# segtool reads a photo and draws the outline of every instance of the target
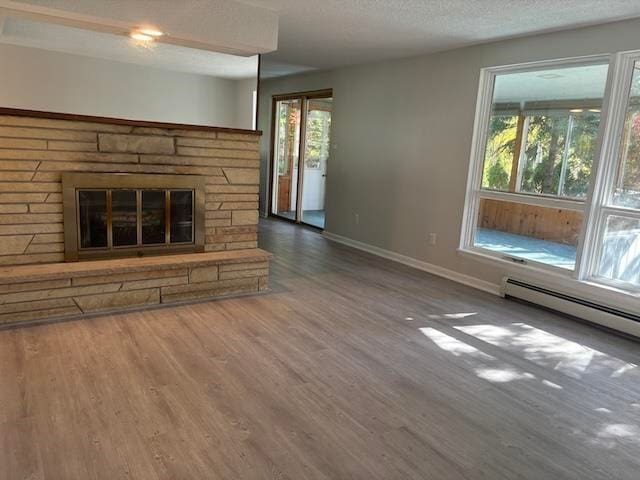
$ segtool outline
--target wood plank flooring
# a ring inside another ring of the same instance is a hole
[[[293,479],[448,479],[640,479],[640,344],[539,309],[499,298],[329,242],[315,232],[277,221],[264,221],[261,226],[261,247],[274,253],[270,294],[33,327],[0,331],[0,479]]]

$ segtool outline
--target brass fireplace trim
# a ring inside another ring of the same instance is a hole
[[[62,173],[63,214],[64,228],[65,261],[70,262],[89,259],[96,259],[117,258],[131,256],[145,256],[169,254],[204,252],[205,236],[205,177],[193,175],[133,174],[115,173]],[[109,246],[105,249],[85,250],[79,249],[79,236],[77,191],[82,189],[128,190],[144,189],[177,190],[190,190],[194,191],[193,206],[193,221],[194,227],[193,242],[188,244],[158,245],[113,248]]]

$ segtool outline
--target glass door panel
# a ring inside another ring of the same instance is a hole
[[[274,145],[272,214],[284,217],[296,221],[297,199],[298,169],[300,145],[302,100],[298,99],[276,101],[274,132]]]
[[[80,190],[78,194],[79,231],[80,235],[80,248],[104,248],[108,246],[107,207],[107,191],[103,190]]]
[[[305,140],[302,203],[302,216],[301,221],[316,227],[324,229],[325,224],[325,193],[327,165],[330,154],[330,143],[332,108],[332,98],[316,98],[307,100],[305,131]]]
[[[166,194],[164,190],[144,190],[142,193],[142,211],[141,215],[142,227],[142,241],[143,245],[156,244],[164,244],[166,241],[166,222],[165,218],[166,200]]]
[[[128,246],[134,246],[138,244],[137,231],[137,192],[134,190],[112,190],[112,227],[113,247]]]
[[[193,240],[193,191],[170,191],[170,243],[191,243]]]

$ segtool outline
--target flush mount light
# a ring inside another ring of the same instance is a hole
[[[164,35],[164,33],[155,27],[146,26],[144,27],[140,27],[135,29],[130,32],[130,37],[138,42],[150,44],[152,42],[156,39]]]
[[[154,40],[154,37],[151,36],[147,34],[143,33],[139,31],[133,31],[135,32],[131,32],[130,37],[135,40],[137,41],[144,42],[150,42]]]
[[[581,113],[585,110],[578,108],[574,108],[576,109],[571,109],[570,112],[573,113]]]
[[[589,112],[595,113],[599,113],[602,111],[599,109],[589,109]]]
[[[143,27],[145,28],[140,28],[138,31],[143,34],[154,38],[160,37],[164,35],[165,34],[161,31],[157,29],[150,27]]]

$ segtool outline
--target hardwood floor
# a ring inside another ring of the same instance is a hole
[[[261,226],[261,246],[274,253],[270,294],[104,317],[0,332],[0,478],[5,479],[380,479],[639,479],[640,462],[640,345],[540,309],[492,296],[325,240],[317,233],[282,222],[266,221]]]

